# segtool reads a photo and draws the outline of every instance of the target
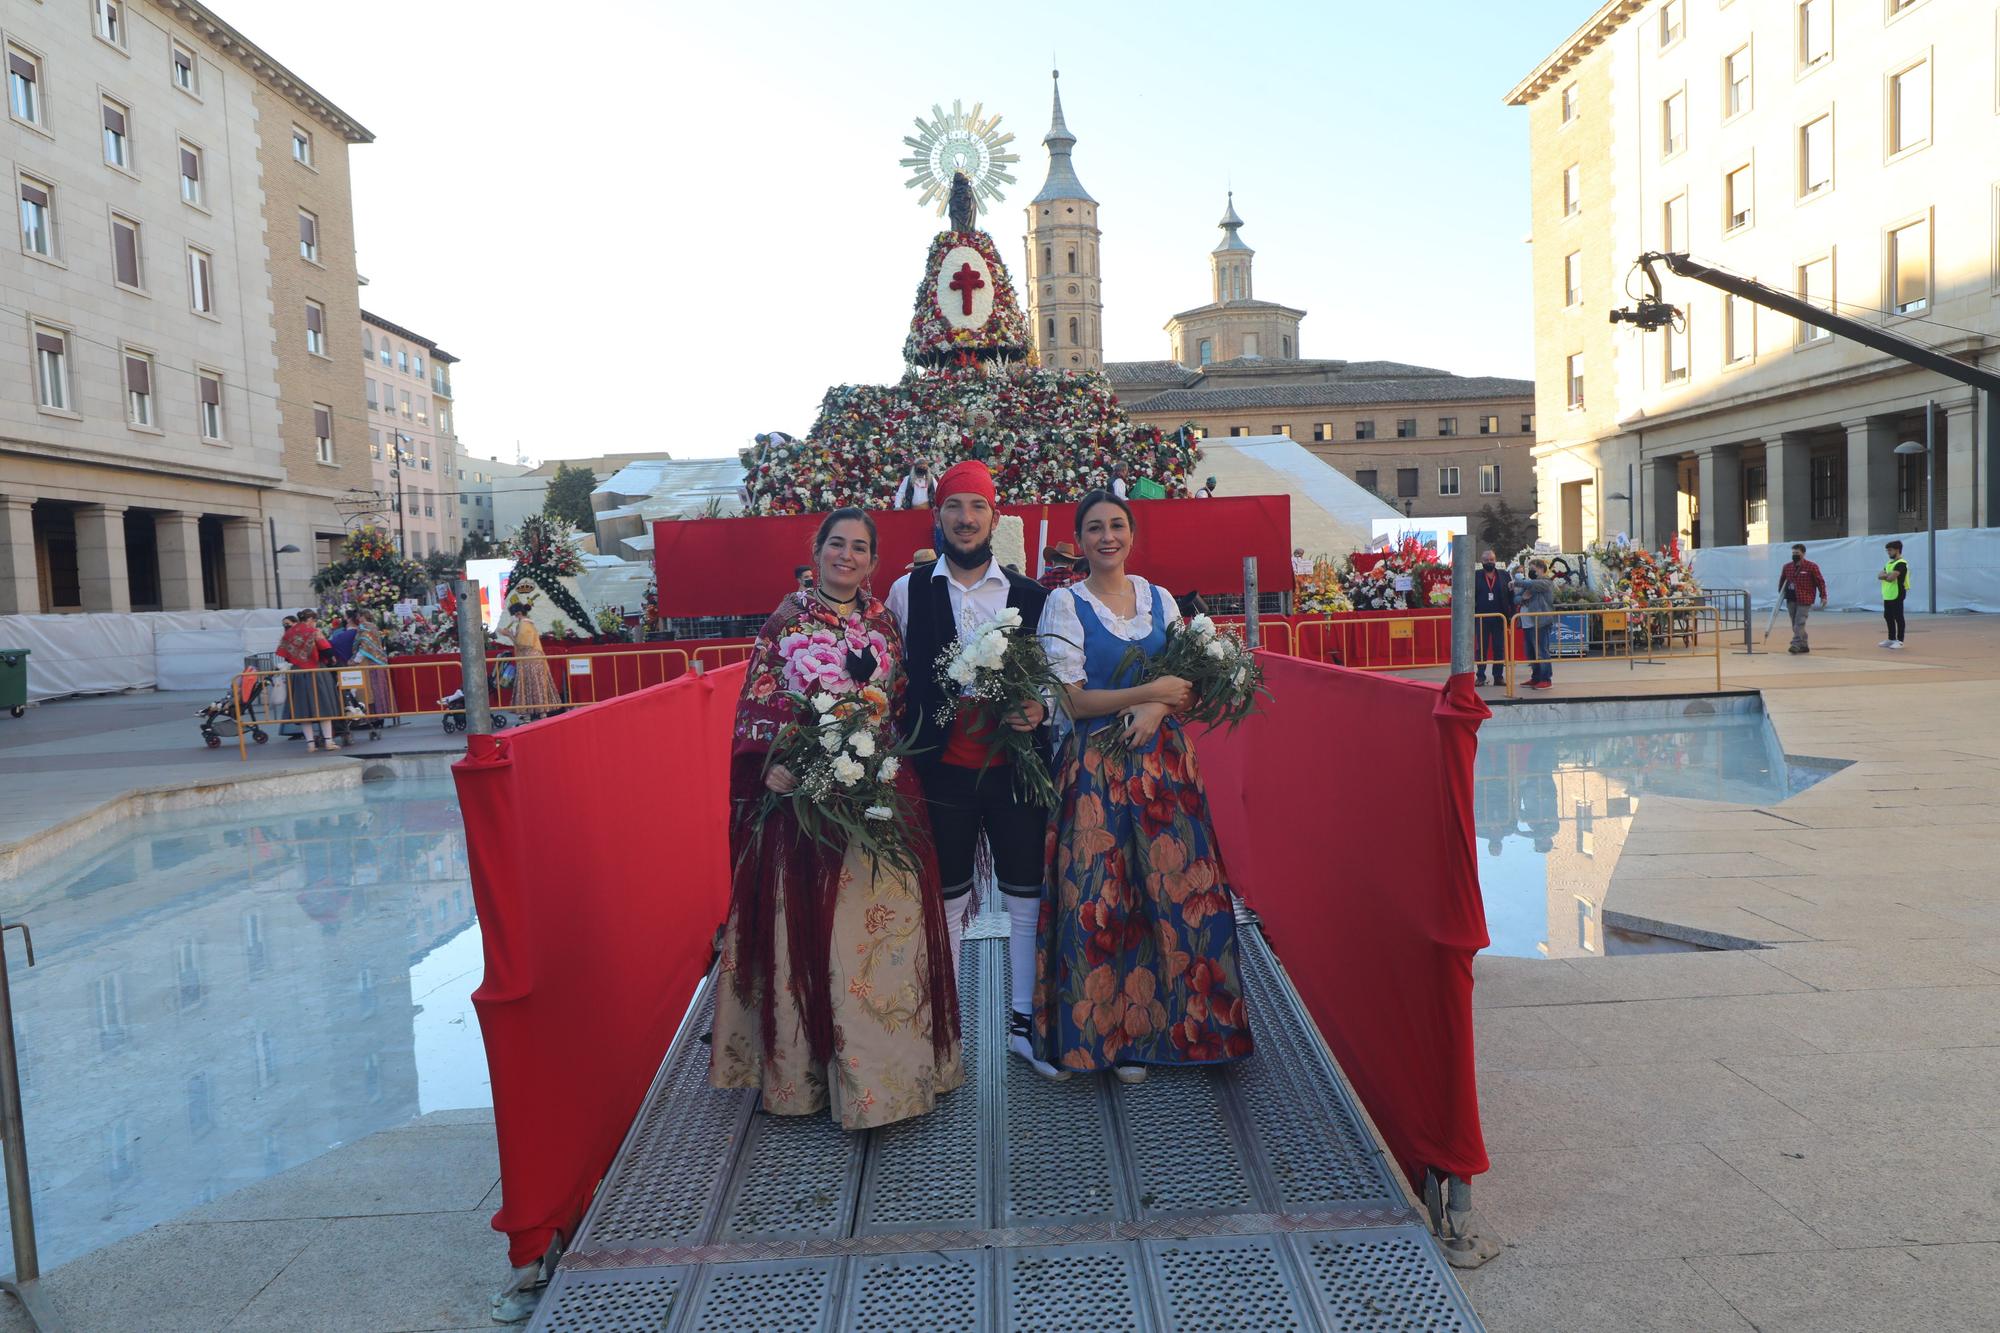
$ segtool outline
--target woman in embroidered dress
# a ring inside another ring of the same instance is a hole
[[[1060,1068],[1082,1071],[1113,1069],[1123,1082],[1141,1082],[1147,1066],[1213,1063],[1243,1058],[1253,1050],[1238,966],[1231,895],[1192,748],[1174,714],[1189,701],[1189,682],[1169,675],[1146,683],[1142,658],[1159,653],[1180,614],[1172,595],[1125,571],[1135,532],[1126,501],[1100,489],[1083,498],[1075,527],[1091,570],[1085,581],[1050,593],[1040,625],[1050,660],[1068,686],[1067,711],[1074,724],[1061,753],[1058,814],[1050,834],[1034,1016],[1037,1056]],[[1093,739],[1108,726],[1121,729],[1124,753],[1109,753]]]
[[[381,612],[364,609],[360,615],[352,659],[355,665],[366,668],[364,696],[368,713],[379,717],[394,712],[393,693],[389,673],[385,670],[389,655],[379,623]]]
[[[509,706],[522,712],[529,721],[550,715],[560,701],[538,631],[529,618],[530,603],[516,600],[509,605],[510,621],[496,633],[495,637],[512,644],[515,670],[515,678]]]
[[[294,622],[284,630],[275,655],[287,665],[285,716],[303,729],[308,751],[341,749],[333,727],[339,708],[330,654],[332,645],[318,624],[316,609],[308,608],[299,611]]]
[[[826,632],[845,638],[847,685],[893,716],[906,680],[896,621],[866,587],[878,561],[875,523],[860,509],[841,509],[823,520],[814,543],[814,587],[788,595],[759,632],[739,702],[731,774],[733,880],[731,906],[719,965],[710,1077],[716,1088],[758,1087],[767,1112],[802,1115],[827,1110],[846,1129],[865,1129],[922,1114],[963,1081],[956,990],[928,825],[910,769],[896,778],[913,818],[904,830],[919,857],[916,876],[879,866],[857,848],[828,848],[801,834],[788,802],[767,815],[760,836],[753,823],[765,790],[790,792],[798,780],[781,766],[767,766],[769,748],[791,712],[780,691],[816,688],[793,671],[782,646],[794,636]]]

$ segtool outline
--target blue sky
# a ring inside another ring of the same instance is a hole
[[[1307,309],[1301,345],[1306,356],[1405,360],[1471,374],[1531,375],[1526,111],[1504,107],[1502,94],[1591,12],[1589,0],[1401,4],[1097,4],[1054,6],[601,3],[575,7],[572,21],[511,0],[473,8],[343,0],[337,26],[284,0],[228,0],[224,15],[378,135],[352,153],[364,305],[459,354],[459,434],[473,453],[543,458],[662,447],[684,457],[732,453],[759,430],[806,431],[827,384],[893,380],[934,218],[903,185],[901,138],[933,103],[982,102],[1016,135],[1020,182],[986,222],[1010,265],[1019,266],[1024,206],[1045,173],[1051,56],[1060,67],[1078,174],[1101,205],[1107,357],[1164,358],[1166,317],[1206,300],[1208,251],[1230,186],[1257,257],[1257,294]]]

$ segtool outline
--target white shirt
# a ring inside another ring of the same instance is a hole
[[[908,473],[903,481],[897,500],[897,508],[911,508],[929,505],[931,491],[931,484],[928,480],[919,482],[913,473]]]
[[[1008,581],[997,560],[990,560],[981,576],[969,588],[952,577],[948,559],[940,558],[933,567],[932,578],[946,580],[958,635],[962,638],[1000,614],[1006,607],[1009,590]],[[899,629],[908,637],[911,574],[906,573],[897,579],[885,600],[885,607],[895,619]]]
[[[1127,483],[1123,477],[1113,476],[1110,487],[1112,494],[1121,499],[1127,498]]]
[[[1082,582],[1052,591],[1046,601],[1038,629],[1048,659],[1060,680],[1081,685],[1087,677],[1084,631],[1077,610],[1077,597],[1086,600],[1104,628],[1117,638],[1130,642],[1141,640],[1152,632],[1152,588],[1145,579],[1132,574],[1129,578],[1135,594],[1135,614],[1129,618],[1118,616]],[[1174,597],[1164,589],[1159,590],[1161,609],[1167,625],[1178,625],[1182,618]]]

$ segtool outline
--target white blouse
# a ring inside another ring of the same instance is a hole
[[[1117,638],[1130,642],[1143,639],[1152,632],[1151,584],[1134,574],[1129,578],[1135,592],[1136,612],[1130,619],[1115,614],[1082,582],[1052,591],[1046,601],[1038,628],[1048,658],[1060,680],[1081,685],[1087,678],[1084,632],[1076,606],[1076,597],[1086,599],[1102,625]],[[1159,596],[1167,626],[1181,624],[1181,615],[1174,597],[1162,588]]]

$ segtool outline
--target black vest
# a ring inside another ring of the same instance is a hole
[[[904,637],[905,658],[909,676],[902,727],[905,736],[913,741],[919,768],[930,768],[940,763],[946,730],[937,723],[936,713],[947,697],[937,669],[937,659],[958,642],[958,629],[947,584],[950,576],[934,577],[935,563],[918,565],[909,575],[908,622]],[[1025,629],[1032,633],[1039,622],[1048,591],[1037,583],[1010,571],[1003,571],[1009,585],[1006,605],[1020,611]]]

